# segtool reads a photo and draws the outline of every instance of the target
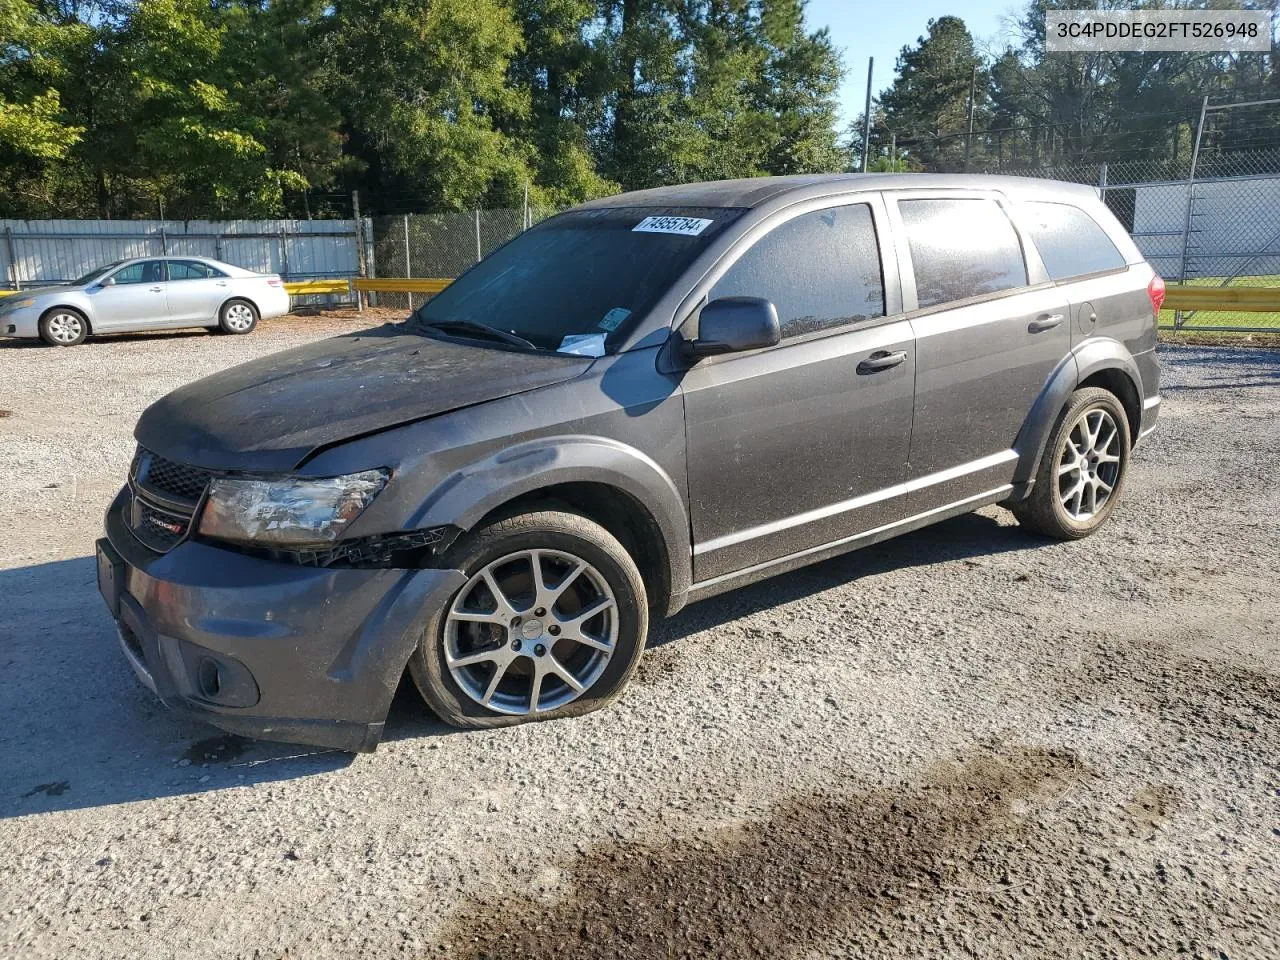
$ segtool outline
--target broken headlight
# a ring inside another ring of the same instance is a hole
[[[238,542],[287,547],[324,545],[337,540],[346,528],[368,505],[386,484],[389,474],[387,470],[372,470],[333,478],[293,478],[281,480],[264,480],[240,478],[217,478],[212,481],[200,520],[199,531],[202,535]]]

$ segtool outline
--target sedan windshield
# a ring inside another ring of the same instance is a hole
[[[88,273],[70,282],[70,286],[82,286],[86,285],[107,271],[112,269],[124,261],[117,261],[96,268]]]
[[[480,337],[485,326],[547,350],[564,350],[596,356],[612,350],[709,243],[744,212],[740,209],[627,207],[570,211],[541,223],[488,256],[421,307],[408,322],[413,329],[436,326],[446,333]]]

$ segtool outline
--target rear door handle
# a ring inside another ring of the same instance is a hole
[[[1032,333],[1042,332],[1057,327],[1063,322],[1064,318],[1063,314],[1053,314],[1051,315],[1042,315],[1029,323],[1028,327],[1028,331]]]
[[[881,351],[873,354],[860,362],[856,368],[859,373],[868,373],[877,372],[895,367],[903,363],[907,357],[907,353],[903,351],[891,353]]]
[[[154,286],[149,288],[150,292],[162,292],[163,287],[159,286]]]

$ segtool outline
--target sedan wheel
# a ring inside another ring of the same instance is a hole
[[[40,334],[47,344],[61,346],[72,346],[80,343],[86,338],[88,331],[87,323],[81,314],[68,310],[57,310],[45,316],[40,323]]]
[[[232,300],[224,305],[220,314],[220,327],[225,332],[233,334],[246,334],[253,330],[256,325],[258,317],[254,307],[248,302],[241,300]]]

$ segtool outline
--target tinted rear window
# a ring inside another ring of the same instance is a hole
[[[877,238],[869,207],[865,204],[852,204],[802,214],[776,227],[753,245],[716,284],[710,297],[752,296],[772,300],[777,310],[784,338],[884,315],[884,292]]]
[[[1027,275],[1019,241],[1011,222],[996,201],[979,198],[898,200],[911,252],[919,307],[923,308],[1027,285]]]
[[[1084,211],[1072,205],[1049,202],[1027,202],[1021,205],[1026,212],[1025,222],[1050,277],[1055,281],[1125,267],[1125,260],[1102,228]]]
[[[481,261],[420,308],[415,317],[429,322],[466,321],[490,325],[524,338],[545,349],[560,349],[563,340],[570,335],[603,335],[610,351],[651,308],[716,236],[742,215],[742,209],[636,207],[571,211],[540,223]]]

